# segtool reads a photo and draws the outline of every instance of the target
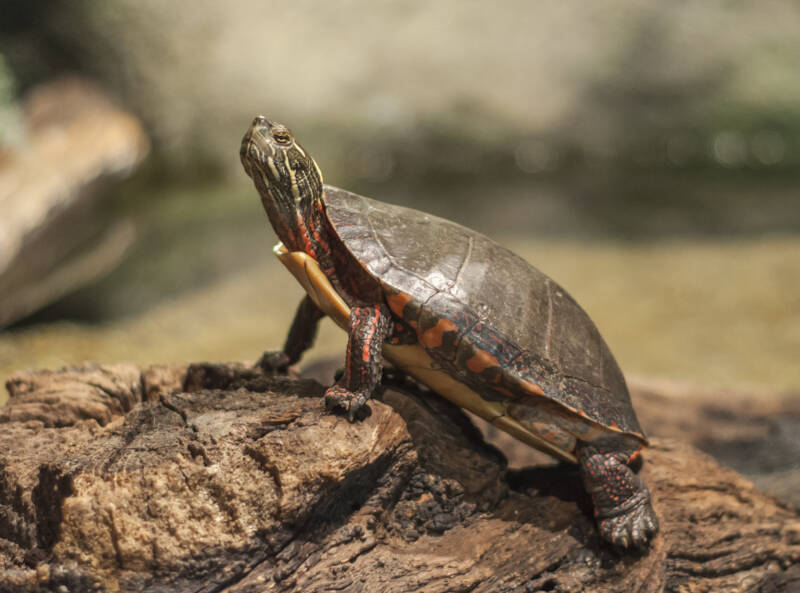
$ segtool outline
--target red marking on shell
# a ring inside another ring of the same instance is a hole
[[[635,460],[641,456],[642,448],[643,447],[639,447],[636,451],[634,451],[626,461],[626,464],[630,464],[634,462]]]
[[[510,398],[514,397],[512,392],[508,389],[504,387],[500,386],[501,387],[495,387],[494,390],[503,394]]]
[[[521,381],[520,384],[523,390],[530,394],[540,396],[545,394],[540,386],[528,381]]]
[[[387,295],[387,302],[391,311],[395,314],[402,318],[403,314],[403,310],[408,302],[412,301],[412,296],[406,293],[398,292],[398,293]]]
[[[499,366],[498,360],[493,356],[487,352],[483,351],[479,351],[466,361],[466,365],[469,370],[477,374],[492,366]]]
[[[444,333],[450,331],[456,331],[457,329],[456,325],[452,322],[446,319],[440,319],[435,326],[422,333],[420,340],[423,345],[429,348],[438,348],[442,346]]]

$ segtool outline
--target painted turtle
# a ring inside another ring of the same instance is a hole
[[[241,158],[246,173],[252,178],[271,223],[281,242],[274,251],[309,293],[301,302],[282,352],[267,352],[259,363],[272,371],[296,363],[313,342],[318,322],[327,313],[349,335],[343,377],[325,392],[326,406],[345,410],[352,422],[381,379],[383,357],[440,394],[532,446],[579,465],[584,485],[592,497],[600,535],[616,545],[643,547],[659,528],[647,487],[631,468],[646,441],[633,409],[623,375],[595,325],[563,288],[518,256],[473,230],[422,212],[378,202],[323,183],[320,168],[285,126],[258,116],[242,139]]]

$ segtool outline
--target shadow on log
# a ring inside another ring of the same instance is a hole
[[[481,592],[594,591],[788,592],[800,590],[800,517],[795,509],[759,492],[752,483],[685,443],[658,437],[646,452],[643,471],[661,519],[661,532],[646,554],[622,554],[599,540],[576,469],[566,465],[507,471],[505,456],[487,443],[463,412],[438,398],[418,398],[388,390],[363,422],[352,424],[323,410],[321,385],[312,379],[266,376],[241,364],[174,367],[93,366],[19,375],[7,383],[12,400],[0,415],[0,591],[208,591]]]

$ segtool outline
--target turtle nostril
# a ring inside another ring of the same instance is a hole
[[[269,125],[269,121],[264,116],[260,115],[259,115],[254,118],[253,125],[256,125],[265,126]]]

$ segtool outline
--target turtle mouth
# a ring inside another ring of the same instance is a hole
[[[263,154],[272,152],[269,146],[269,140],[274,123],[262,116],[257,116],[253,121],[243,137],[240,153],[243,159],[248,155],[253,155],[253,148]]]
[[[258,141],[265,142],[271,135],[271,131],[275,124],[261,115],[255,117],[248,130],[245,137],[249,137],[252,141]]]
[[[240,158],[246,173],[252,178],[254,166],[264,167],[271,150],[265,138],[259,133],[259,129],[253,126],[248,131],[243,138],[240,149]]]

